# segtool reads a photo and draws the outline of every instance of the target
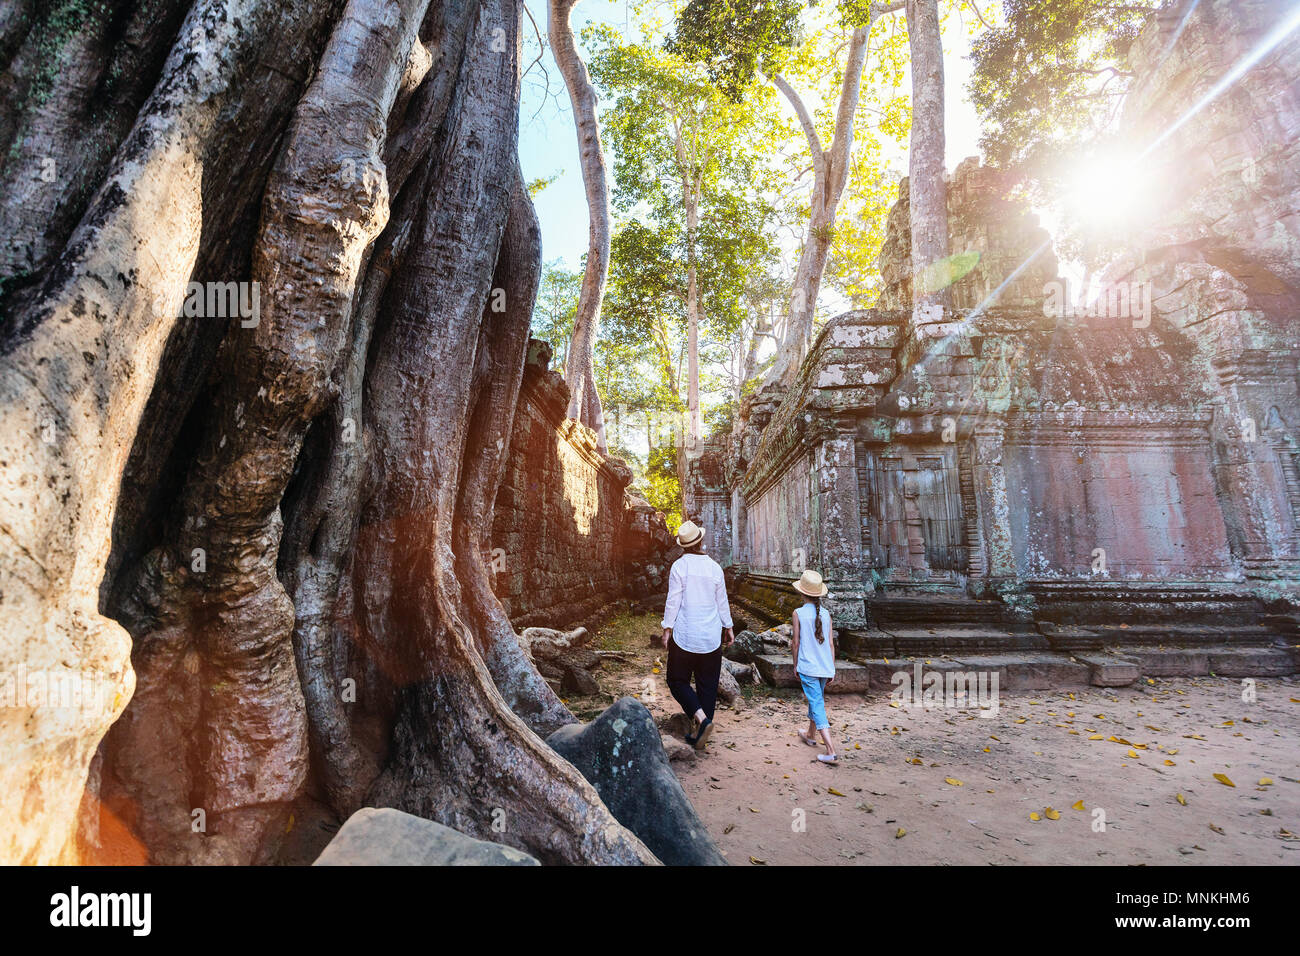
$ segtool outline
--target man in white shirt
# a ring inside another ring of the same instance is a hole
[[[712,731],[723,646],[735,639],[722,568],[703,552],[704,530],[689,520],[683,522],[677,534],[677,542],[686,552],[672,565],[662,626],[664,647],[668,650],[667,681],[669,689],[686,714],[698,721],[695,733],[686,736],[686,741],[701,751]]]

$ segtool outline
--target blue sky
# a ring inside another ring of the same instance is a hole
[[[569,268],[576,268],[587,247],[587,212],[578,160],[576,135],[566,89],[548,51],[542,60],[550,79],[551,97],[543,95],[541,65],[534,66],[525,79],[520,114],[520,157],[525,181],[559,174],[559,178],[534,198],[541,225],[544,261],[562,259]],[[977,115],[966,99],[965,87],[971,68],[965,57],[968,39],[957,18],[949,17],[945,32],[946,161],[950,171],[965,156],[979,155]],[[579,36],[588,22],[608,23],[627,33],[631,20],[625,3],[588,0],[575,9],[573,19],[574,33]],[[537,55],[537,46],[531,25],[525,20],[525,64]],[[539,28],[546,29],[544,4],[533,5]],[[902,153],[889,157],[897,169],[906,169],[906,155]]]

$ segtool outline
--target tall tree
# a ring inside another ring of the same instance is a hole
[[[608,30],[591,66],[601,84],[617,96],[605,119],[617,159],[615,175],[617,207],[628,219],[617,247],[630,254],[622,263],[658,289],[666,283],[674,299],[654,301],[627,282],[620,283],[628,306],[648,301],[652,327],[663,342],[661,357],[670,351],[663,314],[680,302],[685,336],[686,439],[693,444],[701,435],[702,336],[709,325],[722,337],[729,337],[741,313],[738,303],[746,271],[762,267],[774,254],[773,244],[763,231],[773,212],[761,195],[771,173],[767,161],[778,125],[770,98],[735,102],[723,95],[699,68],[647,45],[627,43]],[[620,308],[622,317],[645,317],[645,311]]]
[[[807,226],[789,298],[785,337],[770,379],[785,385],[793,381],[811,340],[817,299],[834,235],[837,210],[851,170],[855,120],[861,93],[861,82],[873,26],[879,18],[902,9],[904,3],[842,3],[839,8],[843,23],[849,28],[847,51],[837,97],[833,130],[829,144],[824,146],[815,119],[782,70],[797,37],[799,5],[794,0],[754,3],[727,0],[718,4],[707,0],[693,0],[681,11],[669,47],[706,64],[730,95],[737,98],[761,71],[791,104],[806,139],[813,170]]]
[[[548,0],[548,34],[551,50],[568,89],[578,136],[579,157],[588,207],[589,239],[582,283],[566,365],[566,379],[570,388],[569,416],[596,430],[598,447],[603,451],[606,447],[602,407],[595,382],[594,352],[608,270],[611,229],[609,188],[596,111],[597,98],[587,70],[578,51],[570,22],[570,13],[578,0]]]
[[[947,189],[945,181],[944,78],[942,43],[937,0],[905,0],[911,63],[913,112],[909,153],[909,172],[913,313],[914,323],[949,306],[951,301],[945,266],[948,253]]]

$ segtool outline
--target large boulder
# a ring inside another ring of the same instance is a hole
[[[503,845],[471,838],[456,830],[426,819],[391,808],[363,808],[350,816],[313,865],[330,866],[422,865],[426,866],[467,865],[538,866],[540,862],[525,852]]]
[[[588,779],[616,819],[639,837],[662,862],[671,865],[727,865],[695,811],[671,768],[651,713],[633,697],[624,697],[605,710],[597,719],[586,725],[574,724],[558,729],[546,741]]]

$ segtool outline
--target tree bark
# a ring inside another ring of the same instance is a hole
[[[950,305],[950,293],[942,265],[948,254],[947,192],[945,182],[944,82],[942,50],[937,0],[907,0],[906,14],[909,38],[913,92],[913,110],[909,156],[911,251],[913,278],[913,324],[942,317],[942,311]]]
[[[686,222],[687,286],[686,295],[688,336],[687,349],[687,421],[686,436],[687,448],[693,450],[701,435],[699,339],[700,314],[697,257],[697,244],[701,191],[699,162],[693,147],[688,147],[679,123],[675,127],[675,148],[682,188],[682,201]]]
[[[578,136],[579,157],[589,213],[589,242],[581,289],[575,313],[573,334],[566,361],[566,379],[570,389],[569,417],[577,419],[596,432],[598,450],[607,451],[603,412],[595,383],[595,364],[594,351],[610,258],[611,218],[607,171],[601,144],[596,109],[597,97],[585,66],[577,49],[570,23],[570,13],[578,0],[548,0],[548,35],[550,47],[568,90]]]

